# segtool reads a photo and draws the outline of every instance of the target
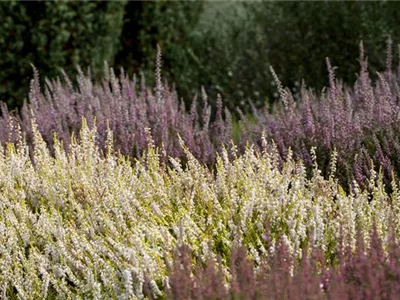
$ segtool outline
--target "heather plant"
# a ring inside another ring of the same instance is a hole
[[[229,151],[223,148],[218,156],[215,171],[211,171],[192,154],[181,139],[180,144],[188,159],[184,167],[178,158],[169,157],[170,165],[165,165],[162,159],[164,149],[155,147],[150,130],[146,128],[147,146],[145,153],[133,161],[118,153],[113,144],[114,133],[107,129],[104,150],[96,142],[98,135],[95,123],[90,129],[84,118],[78,140],[73,136],[66,152],[60,139],[54,138],[52,154],[40,133],[36,119],[32,117],[31,132],[32,148],[25,142],[21,128],[13,117],[10,123],[16,143],[8,143],[0,154],[0,252],[0,286],[4,298],[36,298],[57,297],[62,298],[90,296],[95,299],[111,297],[125,299],[132,298],[155,297],[180,283],[169,279],[169,270],[173,270],[174,255],[177,246],[185,244],[191,248],[194,262],[205,263],[220,256],[220,273],[210,280],[214,284],[221,277],[232,277],[233,290],[250,294],[245,288],[253,279],[250,265],[240,263],[235,270],[228,268],[233,262],[243,260],[243,252],[231,256],[231,250],[240,245],[246,249],[256,265],[262,264],[266,258],[283,253],[279,246],[282,241],[294,260],[310,247],[318,247],[327,263],[334,263],[338,256],[337,247],[346,246],[354,252],[357,247],[357,228],[361,228],[366,249],[375,242],[368,234],[375,224],[376,236],[382,240],[382,254],[390,250],[388,239],[390,225],[396,239],[400,234],[400,201],[397,183],[393,182],[395,192],[390,195],[385,192],[381,177],[376,183],[371,179],[371,191],[358,190],[346,195],[332,174],[326,181],[315,166],[312,178],[307,178],[303,164],[294,160],[289,152],[287,159],[279,167],[279,156],[276,145],[263,142],[263,152],[255,152],[250,145],[241,156],[233,144]]]
[[[239,247],[232,249],[229,281],[222,276],[221,265],[210,259],[205,266],[200,264],[193,266],[191,259],[190,249],[185,245],[178,248],[174,261],[174,267],[170,274],[171,288],[168,295],[168,299],[333,299],[397,299],[400,292],[399,278],[400,274],[400,266],[399,245],[392,235],[389,239],[390,246],[385,254],[383,250],[383,244],[377,235],[377,231],[373,229],[371,233],[371,245],[366,250],[361,232],[359,235],[357,247],[355,252],[347,248],[338,249],[339,257],[337,263],[333,265],[327,264],[319,247],[313,247],[310,253],[304,251],[300,260],[295,260],[288,250],[285,242],[281,240],[274,253],[260,263],[256,262],[247,255],[245,247]]]
[[[113,132],[115,146],[123,155],[140,156],[147,146],[145,128],[150,128],[157,147],[162,145],[168,156],[185,158],[184,154],[179,144],[178,135],[182,138],[192,153],[202,162],[211,166],[215,163],[216,152],[221,150],[222,145],[228,145],[232,137],[232,122],[230,112],[224,109],[221,97],[217,98],[217,109],[214,116],[211,112],[211,108],[206,92],[202,88],[201,101],[194,99],[190,108],[186,108],[184,103],[178,99],[176,91],[170,88],[167,83],[162,82],[161,73],[161,54],[159,50],[156,61],[156,87],[152,89],[146,86],[144,78],[138,81],[135,76],[131,81],[122,69],[118,78],[111,67],[105,66],[105,79],[100,83],[93,83],[90,73],[86,74],[79,68],[76,84],[63,72],[63,79],[47,80],[44,91],[40,88],[38,71],[34,68],[34,76],[31,82],[29,98],[29,103],[25,103],[18,114],[10,113],[5,105],[1,105],[0,128],[0,141],[5,142],[15,140],[15,135],[9,125],[11,116],[17,116],[22,130],[27,134],[27,141],[31,145],[32,137],[31,120],[32,116],[30,110],[34,112],[38,125],[39,130],[47,144],[52,148],[53,136],[55,131],[67,150],[70,143],[71,132],[79,138],[82,116],[87,119],[91,128],[95,117],[98,135],[96,140],[99,146],[105,148],[106,132],[108,126]]]
[[[286,157],[289,147],[293,151],[296,158],[303,160],[310,173],[312,168],[312,156],[309,149],[316,147],[318,165],[321,169],[325,177],[329,176],[331,160],[331,153],[336,150],[337,168],[336,176],[344,187],[351,187],[354,179],[364,188],[368,188],[368,180],[371,176],[371,168],[378,172],[382,167],[382,174],[386,187],[390,187],[392,176],[397,179],[400,172],[399,141],[399,136],[397,128],[399,123],[399,98],[398,70],[393,71],[392,60],[392,41],[388,39],[387,67],[385,72],[377,73],[378,80],[371,81],[368,70],[368,62],[365,57],[362,42],[360,48],[360,70],[358,78],[353,87],[346,86],[341,81],[336,79],[335,69],[331,64],[329,59],[326,60],[329,77],[329,87],[325,89],[319,94],[314,93],[303,84],[299,95],[293,95],[288,88],[284,88],[273,69],[272,73],[275,79],[281,102],[272,108],[273,113],[268,107],[260,110],[254,109],[253,121],[243,113],[240,127],[242,132],[238,135],[245,136],[259,146],[261,133],[265,131],[267,137],[275,142],[282,157]]]
[[[175,90],[161,79],[161,55],[159,50],[156,61],[155,89],[146,86],[144,80],[131,79],[121,70],[119,77],[115,75],[114,70],[105,66],[106,75],[102,83],[94,83],[90,75],[78,69],[77,85],[65,73],[62,79],[48,80],[44,91],[40,88],[38,71],[34,70],[34,77],[31,83],[30,99],[17,114],[8,112],[7,107],[2,105],[0,121],[0,140],[4,142],[16,139],[8,120],[15,115],[30,145],[32,140],[30,109],[34,111],[41,134],[52,150],[52,134],[56,132],[67,150],[72,132],[79,138],[82,116],[93,126],[92,119],[96,118],[98,137],[96,141],[104,150],[107,126],[115,133],[114,146],[121,154],[139,157],[147,147],[145,128],[150,128],[156,145],[165,149],[164,162],[167,162],[168,155],[186,160],[183,150],[179,145],[179,135],[193,155],[211,168],[215,168],[216,154],[234,138],[238,145],[239,154],[244,153],[248,141],[259,151],[261,146],[261,136],[264,131],[267,140],[276,142],[282,164],[290,147],[296,159],[301,159],[306,167],[307,173],[311,176],[313,165],[310,149],[316,147],[317,163],[324,177],[328,178],[332,166],[331,153],[336,150],[336,177],[347,192],[353,186],[354,180],[363,188],[368,188],[372,169],[377,173],[381,167],[384,185],[390,190],[392,179],[398,180],[399,169],[400,138],[397,130],[399,104],[398,70],[393,72],[392,41],[388,39],[387,70],[378,74],[378,80],[374,81],[369,77],[368,64],[362,44],[360,50],[360,70],[358,78],[353,87],[345,86],[335,75],[335,69],[327,59],[330,86],[319,94],[313,92],[303,84],[299,95],[294,95],[282,85],[273,69],[271,73],[275,79],[281,102],[273,106],[254,110],[251,116],[240,113],[238,124],[232,121],[233,117],[228,109],[224,109],[221,97],[217,97],[217,104],[214,110],[204,88],[199,96],[194,98],[189,108],[179,99]]]

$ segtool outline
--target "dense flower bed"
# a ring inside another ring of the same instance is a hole
[[[400,236],[400,197],[397,183],[393,180],[391,195],[385,191],[381,174],[372,171],[369,181],[369,191],[358,189],[356,184],[351,193],[346,194],[335,178],[336,153],[332,153],[330,177],[325,179],[321,176],[314,156],[312,160],[314,165],[312,178],[308,178],[303,164],[294,160],[289,151],[285,162],[280,167],[277,147],[263,138],[262,152],[257,152],[250,146],[239,156],[235,144],[217,156],[215,170],[211,171],[195,157],[181,141],[181,146],[186,156],[185,166],[176,158],[170,157],[167,165],[163,160],[165,149],[155,147],[149,129],[145,129],[147,147],[143,155],[133,161],[117,153],[113,146],[113,132],[107,130],[103,152],[96,144],[96,125],[90,130],[84,118],[78,141],[72,137],[67,153],[59,139],[54,139],[52,156],[33,117],[31,125],[33,150],[30,156],[29,146],[23,139],[18,123],[14,121],[15,143],[8,143],[0,155],[0,287],[5,297],[42,298],[56,296],[61,298],[90,296],[97,299],[109,297],[122,298],[143,297],[145,293],[155,296],[170,290],[176,247],[183,244],[188,245],[192,251],[192,261],[203,264],[220,259],[221,272],[228,286],[234,273],[229,267],[232,248],[242,245],[257,266],[261,266],[277,253],[282,253],[282,243],[294,260],[300,259],[306,250],[318,248],[327,264],[334,264],[341,254],[340,249],[357,250],[357,232],[362,234],[366,249],[371,243],[370,232],[375,228],[376,239],[382,239],[382,255],[390,249],[389,241]]]
[[[243,154],[247,143],[253,144],[256,150],[260,150],[263,131],[268,141],[275,141],[282,161],[286,159],[290,147],[296,159],[302,159],[310,176],[313,164],[310,149],[315,146],[319,166],[325,179],[329,175],[331,152],[337,151],[337,177],[347,192],[355,179],[360,186],[368,189],[368,179],[371,175],[372,161],[376,172],[382,167],[384,182],[388,187],[393,175],[397,180],[400,172],[400,137],[398,129],[400,114],[399,98],[400,92],[398,72],[393,72],[391,48],[388,49],[387,70],[378,74],[378,80],[372,83],[368,71],[368,64],[361,44],[360,59],[360,73],[353,87],[347,87],[335,78],[334,69],[327,60],[330,86],[319,93],[314,93],[303,84],[298,95],[293,95],[289,89],[284,89],[275,73],[274,74],[281,101],[272,108],[255,109],[251,116],[239,112],[239,122],[232,121],[232,113],[225,109],[221,98],[209,100],[205,91],[201,93],[201,101],[194,100],[189,108],[185,108],[184,102],[161,78],[161,53],[157,57],[156,86],[154,90],[146,86],[144,81],[131,80],[122,70],[118,79],[111,68],[106,67],[106,76],[101,84],[93,82],[90,76],[79,70],[76,87],[65,74],[62,80],[47,80],[45,89],[41,92],[37,70],[31,84],[30,103],[24,105],[18,114],[10,113],[3,104],[0,120],[0,142],[15,141],[16,136],[9,119],[16,114],[23,131],[27,133],[27,142],[31,144],[31,109],[35,114],[39,129],[45,141],[52,147],[53,132],[57,132],[67,148],[70,143],[71,133],[78,134],[84,116],[93,127],[92,120],[96,118],[98,135],[97,140],[99,146],[104,150],[107,126],[111,128],[115,135],[114,146],[123,154],[138,158],[147,148],[145,128],[150,128],[156,145],[163,148],[168,155],[186,160],[184,153],[179,145],[179,136],[197,159],[211,168],[215,166],[217,152],[221,153],[222,146],[228,146],[233,138],[237,142],[239,153]]]
[[[307,166],[312,166],[310,149],[315,146],[318,156],[318,163],[325,177],[329,174],[329,164],[330,154],[335,149],[338,153],[338,160],[337,177],[343,185],[351,185],[354,178],[361,186],[368,188],[367,180],[370,176],[371,160],[377,172],[381,166],[385,182],[389,185],[393,175],[397,178],[400,171],[400,137],[398,127],[400,123],[399,89],[399,73],[392,71],[392,59],[390,49],[388,55],[387,71],[377,74],[378,79],[374,82],[369,78],[368,65],[361,43],[360,64],[360,72],[357,80],[353,87],[347,87],[335,78],[334,71],[327,58],[330,86],[317,95],[309,90],[303,85],[296,101],[289,90],[283,88],[275,74],[279,93],[283,104],[282,108],[275,108],[272,114],[266,109],[255,111],[254,116],[257,121],[251,122],[248,117],[243,116],[242,136],[253,136],[252,140],[256,142],[262,131],[277,143],[280,154],[284,157],[290,147],[296,157],[302,159]]]
[[[338,249],[340,254],[335,265],[327,264],[319,248],[312,248],[311,253],[304,251],[300,261],[295,261],[288,251],[285,242],[281,241],[273,254],[258,264],[246,256],[246,250],[241,247],[233,249],[230,261],[230,284],[227,285],[219,264],[211,260],[204,266],[200,265],[194,266],[190,258],[190,249],[184,245],[177,249],[173,268],[170,272],[170,288],[167,293],[168,299],[300,299],[397,299],[400,292],[400,257],[399,246],[391,236],[387,254],[383,250],[381,241],[377,236],[376,231],[371,232],[371,245],[368,249],[364,248],[362,235],[358,235],[357,251],[353,254],[350,249]]]

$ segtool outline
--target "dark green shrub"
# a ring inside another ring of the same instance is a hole
[[[32,76],[32,63],[40,70],[42,75],[52,77],[58,75],[61,68],[69,70],[77,65],[90,66],[94,75],[99,74],[105,60],[112,63],[119,46],[119,40],[122,28],[123,14],[126,2],[87,2],[55,1],[31,1],[27,2],[11,1],[12,2],[0,2],[0,54],[0,99],[5,101],[12,107],[19,106],[28,93],[29,81]]]
[[[359,65],[357,60],[360,40],[364,41],[373,77],[376,70],[384,68],[385,63],[384,56],[387,36],[392,36],[394,44],[398,42],[400,4],[395,2],[299,2],[264,2],[208,3],[202,5],[200,15],[185,10],[182,3],[152,3],[154,15],[142,24],[154,24],[142,28],[139,44],[143,50],[142,55],[149,58],[149,70],[153,70],[154,53],[156,41],[162,44],[166,71],[170,74],[181,96],[188,99],[198,90],[200,85],[204,85],[210,96],[210,101],[215,101],[217,92],[221,94],[232,111],[238,107],[250,111],[249,99],[258,106],[274,101],[278,95],[269,69],[271,64],[283,83],[298,93],[302,78],[317,90],[328,84],[325,58],[329,56],[333,66],[341,66],[336,71],[337,76],[353,85]],[[190,2],[187,6],[194,4]]]
[[[161,1],[132,1],[127,4],[125,14],[124,27],[122,37],[122,48],[116,58],[116,67],[123,67],[129,73],[142,71],[146,76],[146,80],[152,82],[154,77],[155,61],[157,43],[161,47],[163,54],[163,68],[166,78],[171,79],[176,82],[181,91],[192,90],[193,85],[195,89],[199,88],[201,83],[194,81],[198,79],[194,74],[197,74],[194,63],[187,63],[190,59],[189,53],[193,51],[193,47],[192,43],[198,21],[203,10],[205,3],[198,1],[185,1],[181,2]]]
[[[254,17],[254,21],[259,27],[264,40],[265,57],[268,64],[271,64],[284,83],[293,86],[294,82],[300,82],[303,78],[310,85],[319,89],[328,84],[325,58],[329,56],[333,65],[341,66],[335,71],[337,76],[349,83],[353,83],[359,68],[357,59],[359,51],[359,42],[363,40],[365,48],[368,49],[369,67],[373,74],[385,65],[384,56],[387,37],[391,35],[396,41],[399,28],[395,11],[400,8],[400,4],[392,2],[372,2],[354,1],[338,2],[323,1],[319,2],[266,2],[248,5]],[[260,65],[264,58],[259,57]],[[265,62],[263,67],[267,67]]]
[[[258,29],[244,3],[217,3],[214,8],[209,10],[203,21],[197,29],[196,35],[191,38],[192,50],[188,55],[186,68],[182,68],[181,77],[186,78],[187,85],[177,84],[179,88],[186,90],[191,86],[196,89],[195,83],[204,85],[211,99],[215,99],[218,93],[222,95],[228,107],[235,112],[237,107],[248,108],[249,100],[257,99],[261,102],[268,102],[268,96],[265,92],[265,86],[271,87],[267,81],[270,77],[267,65],[267,57],[262,38],[259,34]]]

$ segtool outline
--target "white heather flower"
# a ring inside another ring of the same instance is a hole
[[[98,300],[104,299],[103,298],[101,292],[101,284],[98,282],[94,282],[92,288],[92,293],[93,299]]]
[[[260,265],[261,261],[260,262],[260,257],[258,252],[251,244],[250,246],[250,253],[252,256],[257,265]]]
[[[140,299],[142,299],[144,298],[143,291],[144,277],[142,272],[136,272],[135,281],[134,279],[135,296],[136,296]]]
[[[150,286],[152,293],[155,298],[162,295],[162,293],[159,288],[156,282],[154,281],[156,280],[151,280],[150,282]]]
[[[64,271],[61,267],[57,266],[56,268],[55,266],[54,272],[55,276],[59,278],[63,277],[64,275]]]
[[[157,204],[153,202],[153,203],[150,204],[152,209],[157,216],[159,217],[163,217],[163,213],[162,212]]]
[[[204,263],[206,263],[208,261],[210,253],[210,250],[207,242],[206,241],[202,241],[201,243],[202,253],[201,258]]]
[[[125,290],[128,296],[128,298],[132,297],[134,294],[133,289],[133,285],[132,274],[130,270],[127,269],[123,271],[123,275],[124,281]]]

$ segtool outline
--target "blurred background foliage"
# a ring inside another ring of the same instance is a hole
[[[32,1],[15,1],[0,2],[0,98],[8,103],[10,107],[20,106],[28,94],[30,80],[33,75],[31,63],[38,69],[43,76],[54,77],[59,75],[62,68],[69,72],[74,71],[74,66],[91,67],[93,75],[100,75],[105,60],[113,64],[115,55],[120,48],[120,36],[122,30],[125,2],[110,2]]]
[[[78,64],[84,68],[90,66],[93,76],[100,78],[104,61],[117,68],[123,67],[130,75],[142,73],[149,84],[153,84],[155,62],[156,44],[160,45],[163,52],[163,75],[170,83],[174,83],[180,96],[188,102],[204,86],[209,94],[211,103],[215,102],[217,92],[222,95],[227,106],[234,111],[238,108],[249,112],[250,100],[258,107],[276,100],[277,94],[269,69],[272,64],[282,82],[296,93],[303,78],[308,86],[319,90],[328,83],[325,57],[330,57],[332,65],[337,66],[336,75],[346,82],[353,83],[359,68],[358,57],[360,40],[363,40],[372,73],[383,68],[385,64],[386,39],[391,36],[395,46],[399,40],[400,20],[400,3],[387,1],[369,2],[362,1],[330,2],[276,2],[264,1],[242,2],[170,1],[94,2],[34,1],[26,2],[13,1],[0,3],[0,98],[11,107],[18,107],[27,96],[32,72],[31,64],[35,65],[43,77],[56,77],[62,68],[72,74]]]

